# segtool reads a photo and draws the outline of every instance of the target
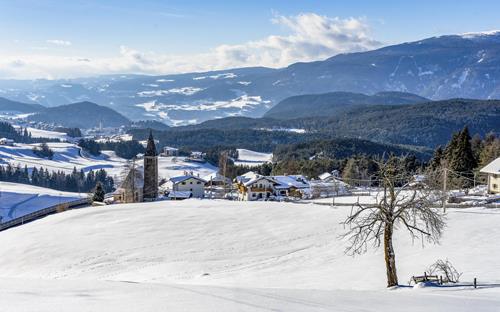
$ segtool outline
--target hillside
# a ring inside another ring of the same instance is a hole
[[[259,310],[294,311],[399,311],[496,311],[500,303],[498,248],[500,214],[491,209],[475,208],[460,210],[451,209],[448,213],[447,226],[440,244],[422,246],[420,241],[412,244],[409,237],[398,232],[395,247],[398,263],[398,274],[403,285],[412,275],[421,274],[437,259],[449,258],[463,274],[461,280],[468,284],[477,276],[481,288],[475,290],[470,287],[385,289],[385,272],[382,249],[354,257],[343,254],[346,242],[338,237],[347,230],[339,223],[349,214],[350,207],[331,207],[308,204],[188,200],[180,202],[162,202],[95,207],[64,212],[0,233],[0,276],[3,282],[0,286],[0,307],[5,310],[54,311],[56,307],[71,306],[73,311],[158,311],[166,309],[174,311],[254,311]]]
[[[454,132],[458,131],[467,125],[472,134],[478,133],[483,136],[489,132],[500,133],[500,100],[449,99],[451,100],[435,101],[425,103],[398,105],[362,105],[351,108],[347,111],[331,116],[285,119],[237,117],[230,117],[202,123],[197,125],[174,128],[177,132],[187,131],[216,129],[228,132],[235,131],[245,133],[244,130],[265,129],[269,131],[291,135],[289,131],[300,129],[311,139],[325,139],[347,137],[374,141],[384,143],[412,145],[431,147],[447,143]],[[281,143],[298,143],[299,141],[291,142],[290,141]]]
[[[42,111],[45,107],[41,105],[37,104],[30,104],[14,101],[1,97],[0,98],[0,112],[7,112],[28,113],[33,113]]]
[[[412,104],[426,102],[430,100],[413,94],[401,92],[382,92],[371,96],[363,94],[347,92],[333,92],[331,93],[295,96],[287,98],[280,102],[265,113],[263,117],[279,119],[292,119],[312,117],[320,117],[333,116],[350,111],[354,108],[361,106],[379,105]]]
[[[426,159],[430,158],[432,152],[426,149],[414,149],[407,146],[399,146],[387,144],[376,143],[371,141],[356,139],[332,139],[328,140],[311,141],[300,143],[278,146],[274,151],[274,156],[276,160],[305,159],[310,159],[314,157],[324,157],[334,159],[343,159],[351,157],[354,155],[360,155],[381,156],[385,154],[405,155],[412,154],[421,159]]]
[[[38,187],[29,185],[5,182],[0,181],[1,198],[0,203],[0,222],[5,222],[15,218],[21,217],[29,213],[58,204],[72,201],[87,197],[88,195],[84,193],[76,193],[64,192],[47,188]]]
[[[390,91],[408,92],[433,100],[440,100],[459,97],[464,98],[491,99],[500,98],[500,71],[500,31],[486,34],[447,35],[384,47],[379,49],[365,52],[339,54],[322,61],[292,64],[286,68],[276,69],[258,67],[229,69],[209,72],[154,76],[134,75],[112,75],[68,80],[0,81],[0,88],[4,91],[2,95],[13,100],[52,106],[85,100],[105,105],[118,111],[131,120],[156,119],[170,125],[184,125],[203,122],[207,120],[232,116],[260,117],[279,102],[292,96],[308,94],[319,94],[339,91],[368,94]]]
[[[42,111],[34,115],[28,117],[29,120],[47,123],[51,123],[66,127],[88,128],[97,127],[102,123],[103,127],[117,127],[130,124],[130,120],[114,110],[110,108],[89,102],[80,102],[76,103],[53,107],[49,107]]]

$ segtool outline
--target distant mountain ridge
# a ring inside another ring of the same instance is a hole
[[[6,80],[0,81],[0,91],[3,96],[18,101],[54,106],[70,102],[91,101],[115,109],[131,120],[155,119],[171,125],[184,125],[198,123],[212,119],[234,116],[261,117],[272,107],[281,101],[292,96],[335,92],[340,91],[372,95],[386,91],[397,91],[411,93],[433,100],[455,98],[500,99],[500,32],[440,36],[407,43],[398,44],[364,52],[340,54],[322,61],[293,64],[285,68],[273,69],[260,67],[232,69],[199,73],[154,76],[138,75],[113,75],[65,80],[46,80],[24,81]]]
[[[98,105],[87,101],[47,108],[35,114],[28,117],[29,120],[60,125],[66,127],[88,128],[97,127],[102,124],[105,127],[118,127],[130,124],[130,120],[114,110],[107,107]]]
[[[345,92],[334,92],[330,93],[294,96],[285,99],[277,104],[264,114],[264,117],[280,119],[292,119],[297,118],[334,116],[338,114],[346,112],[360,106],[379,105],[410,104],[429,102],[430,100],[411,93],[397,92],[380,92],[371,96],[359,93]]]
[[[41,111],[45,109],[45,107],[39,104],[31,104],[14,101],[1,97],[0,98],[0,111],[7,111],[23,113],[32,113]]]

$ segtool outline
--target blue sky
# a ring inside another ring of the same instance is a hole
[[[415,40],[437,35],[500,29],[500,1],[325,1],[254,1],[98,1],[0,0],[0,72],[0,78],[69,77],[116,72],[165,73],[239,66],[260,65],[278,67],[297,61],[307,61],[324,58],[339,53],[370,49],[389,44]]]

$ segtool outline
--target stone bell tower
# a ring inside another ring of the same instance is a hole
[[[146,149],[144,156],[144,178],[143,195],[144,201],[154,201],[158,196],[158,158],[156,149],[152,133],[152,131],[150,131]]]

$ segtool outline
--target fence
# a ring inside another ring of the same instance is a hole
[[[27,223],[40,218],[51,214],[78,207],[79,206],[86,205],[90,204],[90,199],[86,198],[76,200],[72,201],[55,205],[42,209],[35,211],[17,218],[8,221],[0,224],[0,231],[6,230],[6,229]]]

